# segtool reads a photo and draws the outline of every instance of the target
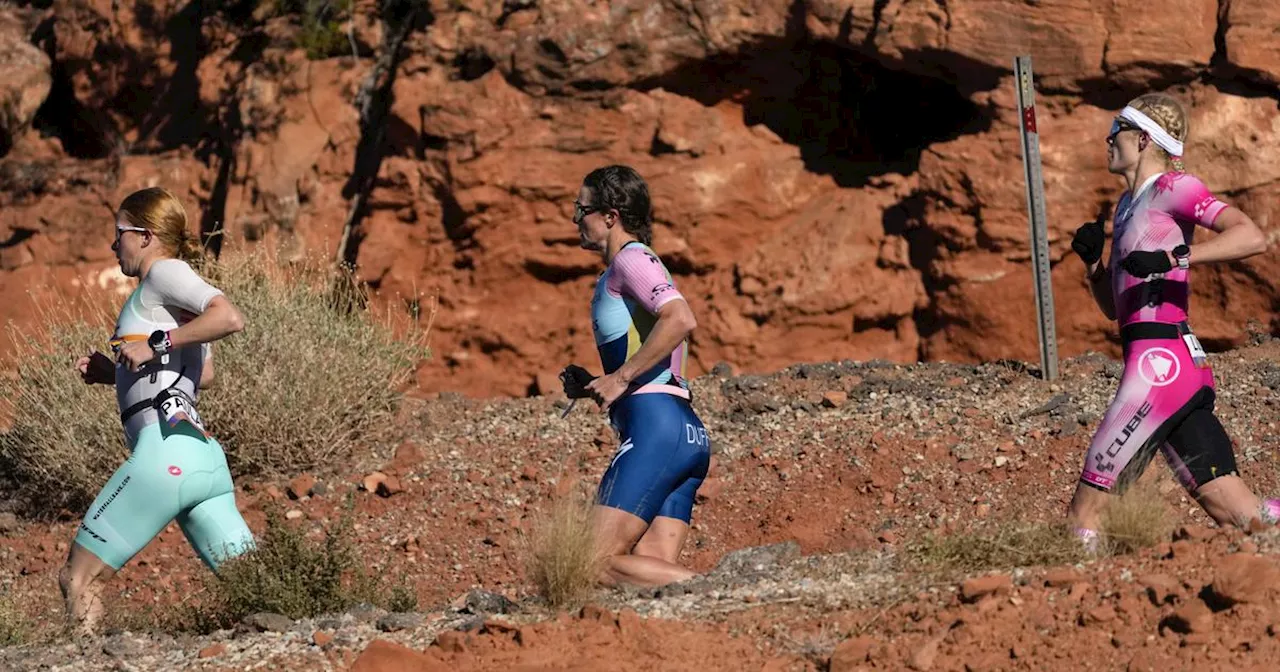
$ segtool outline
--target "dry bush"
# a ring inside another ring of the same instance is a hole
[[[6,595],[0,595],[0,647],[15,646],[21,645],[27,642],[32,630],[32,625],[22,612],[14,605],[10,597]]]
[[[55,513],[64,508],[78,512],[88,505],[107,478],[129,456],[120,425],[115,394],[111,386],[85,385],[72,367],[76,358],[95,349],[110,352],[107,345],[111,332],[111,317],[107,309],[90,307],[87,300],[74,300],[61,296],[37,303],[37,321],[31,328],[20,328],[10,322],[7,327],[14,346],[10,376],[0,377],[0,401],[9,426],[0,433],[0,473],[6,473],[14,483],[14,493],[30,512]],[[107,301],[99,295],[95,301]]]
[[[349,459],[356,448],[378,444],[394,433],[403,387],[410,381],[418,363],[430,355],[425,343],[431,327],[402,323],[398,330],[389,315],[378,317],[363,307],[368,301],[346,271],[335,271],[321,262],[280,265],[259,253],[230,256],[227,262],[209,265],[204,272],[241,309],[247,324],[245,331],[214,344],[216,383],[201,395],[201,412],[211,431],[227,449],[232,469],[238,475],[261,472],[286,474],[329,467]]]
[[[990,524],[976,530],[944,536],[929,536],[907,547],[908,560],[925,570],[946,573],[970,573],[990,569],[1037,566],[1053,566],[1076,563],[1086,558],[1082,545],[1066,524]]]
[[[1126,554],[1156,545],[1170,538],[1174,524],[1168,507],[1163,500],[1155,482],[1144,480],[1133,485],[1121,496],[1111,498],[1102,516],[1100,533],[1103,538],[1107,552],[1114,554]]]
[[[527,562],[529,576],[541,594],[554,609],[573,609],[584,603],[595,588],[602,566],[602,559],[597,552],[592,526],[593,500],[580,495],[561,497],[553,502],[549,510],[541,512],[534,518],[528,539]]]
[[[207,575],[197,603],[186,605],[163,613],[156,619],[158,627],[165,630],[206,632],[231,626],[254,614],[265,612],[282,614],[294,620],[344,612],[361,603],[381,606],[391,611],[411,611],[417,608],[417,596],[405,585],[388,586],[389,576],[372,571],[356,547],[353,531],[352,502],[348,499],[341,518],[325,529],[320,539],[309,536],[303,524],[285,521],[278,510],[268,509],[266,529],[255,539],[255,548],[222,562],[216,576]]]
[[[287,474],[345,464],[356,449],[374,446],[391,436],[403,391],[419,362],[430,355],[425,343],[430,330],[405,317],[397,324],[391,314],[376,316],[365,307],[367,299],[348,273],[319,263],[284,265],[264,253],[226,254],[226,261],[207,263],[199,270],[240,308],[248,325],[242,332],[214,344],[215,385],[200,394],[201,415],[212,433],[226,449],[234,475],[269,473]],[[127,457],[112,386],[85,386],[71,367],[76,357],[95,349],[110,353],[107,343],[118,307],[62,297],[42,306],[37,325],[27,328],[8,325],[15,347],[13,375],[0,377],[0,415],[10,417],[11,427],[0,431],[0,473],[17,483],[28,512],[49,514],[64,509],[81,512],[112,473]]]

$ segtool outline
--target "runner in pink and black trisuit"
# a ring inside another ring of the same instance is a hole
[[[1119,494],[1142,474],[1159,448],[1183,485],[1218,524],[1246,525],[1254,517],[1273,524],[1280,519],[1280,500],[1259,500],[1238,475],[1230,439],[1214,413],[1215,385],[1206,355],[1188,324],[1190,266],[1240,259],[1264,252],[1267,238],[1247,215],[1216,198],[1198,178],[1184,172],[1181,160],[1188,125],[1185,111],[1175,99],[1163,94],[1148,94],[1135,99],[1118,114],[1107,137],[1110,172],[1123,176],[1129,187],[1116,206],[1109,264],[1102,264],[1105,215],[1077,230],[1072,247],[1086,264],[1091,291],[1103,312],[1119,324],[1124,356],[1124,373],[1118,390],[1089,448],[1070,511],[1078,536],[1091,550],[1096,548],[1100,514],[1110,494]],[[1196,225],[1216,231],[1219,235],[1192,247]]]

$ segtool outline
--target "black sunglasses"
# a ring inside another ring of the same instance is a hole
[[[574,205],[574,210],[573,223],[580,224],[586,216],[593,213],[602,211],[604,209],[597,206],[581,204],[575,200]]]
[[[1119,133],[1127,131],[1135,131],[1142,132],[1141,129],[1128,123],[1118,121],[1114,121],[1111,130],[1106,139],[1107,145],[1114,145],[1115,139]]]

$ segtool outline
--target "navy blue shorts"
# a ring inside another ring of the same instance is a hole
[[[696,492],[707,475],[710,458],[710,446],[705,428],[686,399],[663,393],[632,394],[619,401],[611,411],[611,420],[622,442],[602,480],[597,497],[597,503],[632,513],[650,523],[659,515],[690,522]]]

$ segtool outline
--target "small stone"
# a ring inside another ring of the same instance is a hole
[[[620,610],[617,615],[618,627],[621,634],[625,637],[632,636],[640,632],[643,622],[639,615],[634,609],[628,607]]]
[[[1067,587],[1075,583],[1080,580],[1080,576],[1078,572],[1072,569],[1066,568],[1060,568],[1047,571],[1045,578],[1045,585],[1051,587],[1058,588]]]
[[[436,638],[434,644],[446,652],[457,653],[462,653],[466,651],[465,640],[466,634],[455,630],[450,630],[439,633]]]
[[[295,520],[303,517],[304,515],[303,511],[297,509],[293,509],[288,511],[285,515],[286,519],[291,520]]]
[[[286,632],[292,629],[294,621],[286,616],[277,613],[265,612],[260,612],[244,618],[244,623],[259,631],[282,632]]]
[[[1180,528],[1176,531],[1174,536],[1175,540],[1184,539],[1189,539],[1195,541],[1204,541],[1214,537],[1215,531],[1203,525],[1188,525]]]
[[[266,487],[264,492],[271,500],[279,500],[285,496],[283,494],[278,487],[273,484]]]
[[[8,536],[19,528],[19,522],[16,515],[11,512],[0,512],[0,535]]]
[[[887,530],[878,535],[878,540],[883,543],[892,545],[897,543],[900,540],[898,535],[891,530]]]
[[[1184,559],[1192,557],[1198,554],[1198,546],[1193,542],[1186,539],[1182,539],[1174,542],[1171,546],[1172,553],[1172,557],[1176,559]]]
[[[1103,624],[1108,623],[1116,619],[1117,615],[1115,609],[1109,605],[1102,605],[1086,611],[1082,615],[1081,624],[1086,625]]]
[[[288,494],[291,499],[297,500],[311,495],[312,489],[317,480],[310,473],[304,473],[291,480],[288,489]]]
[[[467,612],[474,614],[508,614],[515,604],[503,595],[479,589],[474,589],[467,593],[464,604]]]
[[[403,491],[403,487],[399,478],[395,476],[388,476],[377,485],[376,492],[379,496],[385,497],[390,497]]]
[[[379,619],[376,627],[383,632],[395,632],[416,627],[424,620],[421,614],[410,612],[394,612],[386,615]]]
[[[312,637],[312,641],[315,646],[323,648],[330,644],[334,641],[334,636],[328,632],[322,631],[316,631]]]
[[[1011,576],[1004,574],[997,574],[988,576],[971,578],[961,583],[961,595],[965,601],[973,602],[986,595],[1007,592],[1012,586]]]
[[[380,639],[376,639],[370,643],[349,668],[351,672],[379,672],[387,670],[414,670],[437,669],[439,663],[423,653],[399,644]]]
[[[206,659],[215,657],[225,653],[227,646],[223,643],[220,642],[200,649],[197,655],[198,659]]]
[[[1009,462],[1009,458],[1003,455],[999,455],[995,457],[994,464],[996,468],[1001,468],[1005,466]]]
[[[825,391],[822,396],[822,403],[824,407],[836,409],[840,408],[847,402],[848,396],[846,392],[842,391]]]
[[[1216,569],[1211,587],[1212,592],[1228,606],[1240,603],[1261,602],[1266,601],[1268,592],[1275,586],[1277,578],[1277,569],[1267,558],[1242,554],[1233,554],[1221,559]]]
[[[1238,549],[1240,553],[1247,554],[1255,554],[1258,552],[1259,548],[1257,544],[1251,541],[1244,541],[1239,544]]]
[[[837,645],[830,658],[828,669],[832,672],[852,672],[869,659],[870,653],[876,642],[874,638],[867,636],[859,636],[847,639]]]
[[[932,669],[937,658],[939,646],[941,641],[939,638],[933,638],[914,652],[910,659],[909,664],[910,668],[919,672],[926,672]]]
[[[525,465],[522,470],[520,476],[521,480],[530,481],[537,481],[539,474],[539,470],[534,465]]]
[[[1148,595],[1154,605],[1159,606],[1171,601],[1177,589],[1178,583],[1170,576],[1163,574],[1151,574],[1138,577],[1138,584],[1145,587]]]
[[[695,498],[698,503],[703,503],[715,500],[723,492],[724,482],[721,478],[712,476],[707,478],[698,489]]]
[[[1213,619],[1213,613],[1201,600],[1194,600],[1178,609],[1164,621],[1170,629],[1180,633],[1207,632],[1212,629]]]
[[[387,475],[381,472],[375,471],[364,477],[361,484],[364,490],[372,493],[377,491],[379,486],[387,479]]]

